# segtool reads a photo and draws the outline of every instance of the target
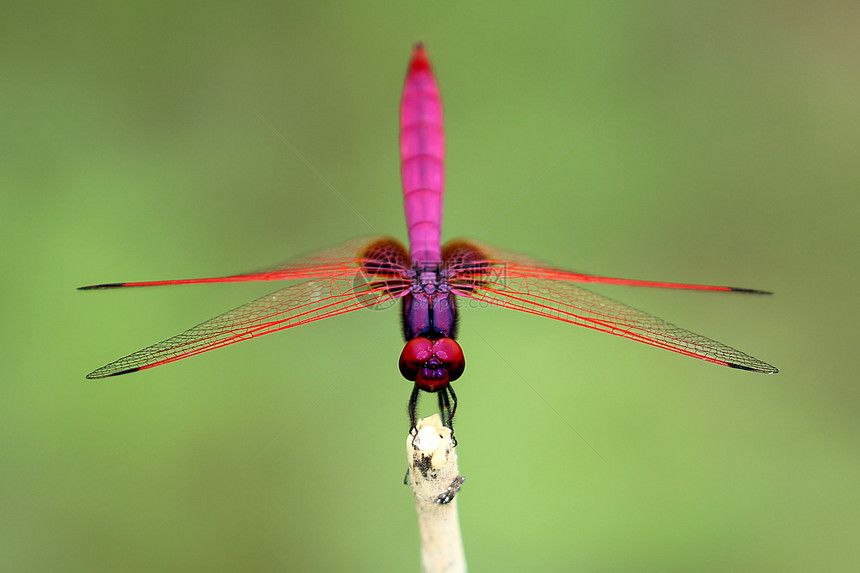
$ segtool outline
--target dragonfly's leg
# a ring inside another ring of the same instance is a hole
[[[408,410],[410,421],[410,433],[413,437],[413,448],[414,446],[414,440],[417,436],[416,416],[416,412],[419,394],[419,389],[417,385],[413,387],[408,404]]]
[[[458,444],[458,443],[454,433],[453,426],[453,422],[454,416],[456,412],[457,406],[457,398],[453,388],[449,384],[447,390],[450,394],[450,397],[452,405],[450,412],[449,419],[449,427],[451,430],[451,436],[455,448]]]
[[[452,438],[455,448],[457,444],[457,441],[454,435],[453,424],[453,420],[457,406],[457,397],[450,385],[439,391],[438,400],[443,425],[447,427],[451,430]]]
[[[454,416],[456,412],[457,406],[457,398],[452,386],[448,385],[447,390],[450,394],[450,398],[452,405],[450,412],[449,421],[449,428],[453,429],[452,425]]]
[[[438,390],[437,396],[439,409],[441,420],[443,426],[450,427],[450,421],[449,417],[450,409],[450,401],[447,393],[447,389]]]

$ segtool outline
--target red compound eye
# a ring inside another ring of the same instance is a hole
[[[450,338],[431,340],[423,337],[419,337],[409,341],[402,351],[399,364],[402,375],[408,380],[416,382],[419,389],[430,392],[436,392],[448,386],[450,382],[459,378],[463,373],[465,366],[465,362],[462,350],[458,343]]]
[[[433,347],[433,353],[443,364],[449,375],[449,381],[453,381],[459,378],[462,374],[465,368],[465,361],[462,349],[458,343],[452,338],[442,338],[435,341]]]
[[[432,357],[433,342],[427,338],[419,337],[411,340],[406,344],[401,354],[399,365],[401,373],[407,380],[416,381],[419,372],[426,362]]]

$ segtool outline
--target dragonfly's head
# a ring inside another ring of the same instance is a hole
[[[419,389],[429,392],[436,392],[448,386],[448,384],[461,376],[465,367],[465,359],[460,345],[452,338],[429,339],[424,337],[417,337],[407,342],[401,354],[399,364],[401,373],[407,380],[414,381]]]

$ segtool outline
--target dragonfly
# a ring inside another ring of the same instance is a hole
[[[777,368],[745,353],[587,289],[582,284],[603,284],[755,294],[772,294],[756,289],[613,278],[554,268],[528,257],[467,239],[441,243],[444,178],[444,136],[440,92],[425,48],[418,43],[413,49],[400,104],[400,149],[402,182],[409,249],[392,237],[376,237],[355,239],[274,267],[243,274],[207,278],[97,284],[80,288],[85,290],[254,281],[299,281],[204,322],[185,331],[109,363],[86,376],[93,380],[149,369],[260,336],[365,308],[382,308],[400,301],[404,344],[399,360],[399,372],[414,385],[407,405],[411,431],[415,431],[419,392],[436,393],[443,424],[452,429],[458,400],[451,384],[465,373],[465,358],[457,336],[460,301],[466,299],[590,328],[724,366],[758,373],[777,373]]]

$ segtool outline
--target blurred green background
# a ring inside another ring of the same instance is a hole
[[[857,413],[858,164],[860,159],[860,4],[807,2],[287,3],[4,3],[0,13],[2,71],[0,181],[3,252],[0,418],[0,571],[413,571],[419,568],[418,532],[410,490],[404,486],[407,384],[395,368],[401,345],[397,312],[357,312],[127,377],[91,382],[83,376],[97,367],[276,288],[272,284],[211,285],[119,292],[76,292],[74,287],[99,282],[206,276],[247,271],[374,231],[405,238],[399,183],[397,102],[412,43],[425,40],[443,92],[448,144],[445,236],[467,236],[577,270],[647,279],[736,285],[774,290],[771,297],[609,288],[600,291],[762,358],[782,369],[771,377],[731,370],[565,324],[500,310],[464,310],[460,329],[469,369],[457,384],[460,469],[467,478],[459,500],[467,556],[472,571],[856,571],[860,566],[860,424]],[[371,225],[366,225],[329,187],[342,194]],[[309,168],[267,124],[305,157]]]

